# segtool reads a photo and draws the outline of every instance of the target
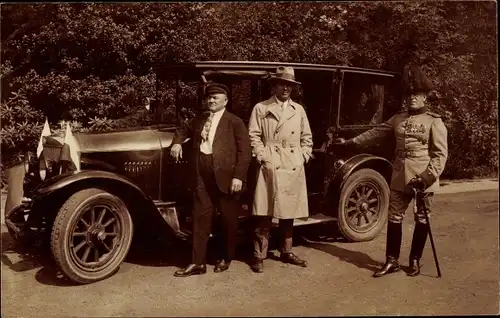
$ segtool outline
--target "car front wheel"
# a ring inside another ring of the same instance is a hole
[[[380,234],[388,218],[389,196],[390,189],[384,177],[376,171],[371,169],[360,169],[348,177],[341,191],[338,206],[338,222],[339,228],[345,238],[351,241],[367,241],[371,240]]]
[[[86,284],[98,281],[107,278],[115,273],[125,258],[131,245],[133,233],[133,223],[127,207],[121,199],[112,194],[100,189],[92,188],[74,193],[61,207],[54,223],[51,236],[51,248],[56,262],[66,276],[77,283]]]

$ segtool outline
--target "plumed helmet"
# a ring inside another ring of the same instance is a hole
[[[406,94],[423,93],[430,93],[434,89],[432,81],[427,77],[419,65],[407,65],[404,69],[402,76],[402,82],[403,90]]]

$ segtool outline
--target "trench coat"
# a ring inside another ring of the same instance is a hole
[[[252,111],[249,123],[249,134],[253,153],[260,165],[257,172],[257,180],[252,211],[252,215],[263,216],[270,216],[280,219],[291,219],[309,217],[305,170],[304,164],[311,158],[313,144],[310,126],[304,108],[299,104],[290,99],[287,107],[282,111],[275,96],[267,100],[256,104]]]
[[[447,130],[442,120],[440,115],[434,113],[427,110],[427,107],[423,107],[417,112],[412,114],[405,110],[396,114],[387,121],[374,128],[363,133],[352,139],[355,144],[361,145],[365,145],[375,140],[387,138],[392,134],[395,134],[396,141],[395,158],[393,162],[393,168],[391,180],[391,190],[413,193],[412,189],[408,184],[410,180],[416,176],[422,177],[428,186],[425,191],[428,192],[435,192],[439,187],[439,177],[444,170],[448,155],[447,134]]]

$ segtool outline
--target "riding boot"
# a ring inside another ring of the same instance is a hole
[[[388,222],[387,230],[386,251],[386,262],[380,271],[374,273],[372,277],[380,277],[393,272],[399,271],[400,267],[398,261],[400,253],[401,242],[402,238],[402,224],[398,223]]]
[[[426,241],[429,229],[428,224],[416,223],[415,225],[409,259],[409,267],[407,275],[412,277],[416,276],[420,274],[420,261]]]

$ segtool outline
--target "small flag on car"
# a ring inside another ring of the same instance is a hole
[[[64,162],[67,169],[72,171],[77,170],[75,171],[80,171],[80,161],[79,150],[80,150],[78,142],[72,133],[70,124],[71,123],[67,122],[66,127],[66,131],[63,145],[61,151],[61,155],[60,160]]]
[[[44,124],[38,145],[37,150],[37,157],[39,157],[43,150],[43,142],[44,138],[51,135],[50,127],[49,126],[48,120],[46,117],[46,120]]]

